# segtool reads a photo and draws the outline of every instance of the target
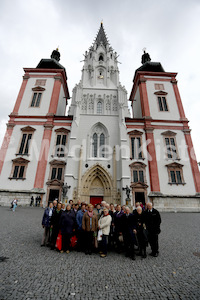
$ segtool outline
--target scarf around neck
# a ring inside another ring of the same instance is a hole
[[[105,217],[109,215],[109,213],[108,213],[105,215],[102,216]]]
[[[89,212],[87,212],[90,218],[94,217],[93,216],[93,211],[91,212],[87,211]]]

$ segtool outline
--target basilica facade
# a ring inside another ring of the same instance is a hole
[[[176,80],[177,73],[165,72],[160,62],[152,62],[149,54],[144,52],[142,59],[142,65],[135,71],[132,90],[129,99],[125,87],[121,85],[119,78],[118,56],[109,43],[102,23],[95,40],[91,47],[85,53],[81,79],[79,83],[73,89],[71,103],[67,113],[69,94],[67,83],[67,76],[65,68],[60,64],[60,53],[57,49],[53,51],[50,59],[42,59],[36,68],[24,68],[24,74],[22,84],[13,110],[10,114],[6,132],[0,152],[0,205],[9,205],[15,196],[21,205],[29,205],[31,196],[42,198],[42,205],[46,206],[48,202],[57,198],[65,203],[70,199],[96,204],[104,200],[109,203],[118,203],[133,206],[137,201],[145,203],[152,201],[155,207],[164,211],[200,211],[200,175],[194,151],[187,119],[185,115]],[[128,106],[130,102],[131,112]]]

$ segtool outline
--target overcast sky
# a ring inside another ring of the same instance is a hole
[[[41,58],[49,58],[52,51],[59,46],[61,57],[60,63],[66,68],[68,79],[68,84],[71,96],[74,85],[80,81],[82,65],[83,54],[91,45],[99,29],[101,20],[103,20],[104,27],[111,45],[119,55],[120,81],[126,88],[129,96],[131,91],[134,72],[141,64],[142,50],[145,46],[153,61],[161,62],[165,70],[171,72],[178,72],[177,78],[180,92],[186,115],[190,122],[194,146],[198,161],[200,161],[200,141],[199,137],[200,117],[199,105],[200,99],[199,87],[200,83],[200,0],[145,0],[141,1],[131,0],[103,0],[99,1],[93,0],[4,0],[0,0],[0,64],[1,68],[0,95],[1,106],[0,115],[0,144],[6,129],[5,125],[12,110],[21,85],[24,67],[36,67]]]

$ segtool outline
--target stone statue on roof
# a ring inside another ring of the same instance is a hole
[[[141,59],[142,64],[147,63],[145,62],[151,61],[150,55],[147,53],[146,52],[144,49],[144,54],[142,56],[142,61]]]

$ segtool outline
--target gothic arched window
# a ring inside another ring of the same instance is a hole
[[[104,133],[101,133],[100,138],[100,157],[105,157],[104,151],[105,151],[103,146],[105,145],[105,137]]]
[[[100,55],[99,57],[99,61],[104,61],[103,56],[104,55]]]
[[[100,100],[97,104],[97,114],[102,114],[102,103]]]
[[[98,145],[98,137],[96,133],[94,133],[93,136],[93,157],[97,157],[97,151],[98,147],[97,149]]]
[[[105,158],[106,156],[105,152],[106,150],[106,146],[108,143],[108,132],[105,126],[100,123],[96,123],[98,124],[95,124],[91,131],[91,136],[90,134],[91,142],[91,152],[90,152],[92,157]]]

